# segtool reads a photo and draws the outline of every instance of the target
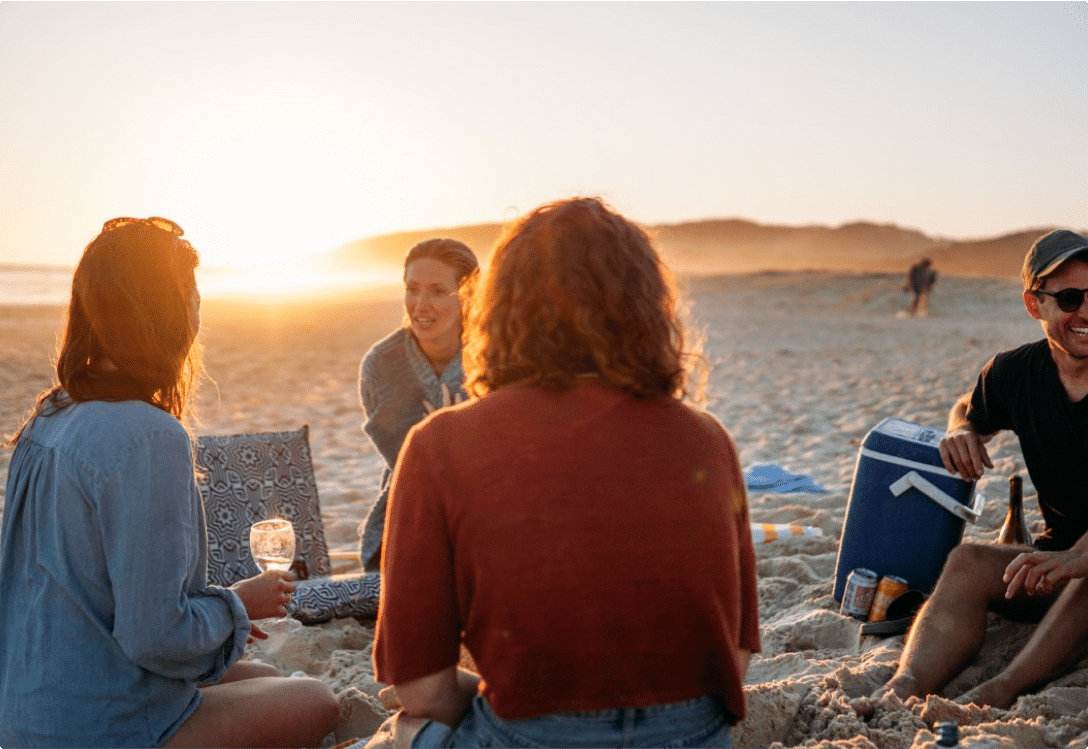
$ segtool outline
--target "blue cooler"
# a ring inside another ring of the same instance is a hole
[[[880,576],[893,575],[906,579],[910,587],[928,593],[933,589],[949,553],[960,541],[967,521],[975,522],[982,510],[982,496],[976,495],[972,504],[973,484],[945,470],[937,447],[946,432],[896,418],[887,418],[870,431],[862,443],[850,492],[837,561],[834,600],[841,602],[848,575],[857,567],[868,568]]]

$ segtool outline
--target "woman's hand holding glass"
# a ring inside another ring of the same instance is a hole
[[[302,627],[301,623],[292,618],[285,618],[288,604],[295,589],[294,576],[289,570],[294,559],[295,547],[295,532],[291,522],[280,518],[256,522],[250,529],[250,553],[256,563],[265,570],[261,575],[242,581],[232,586],[242,599],[250,618],[264,620],[260,627],[254,626],[254,637],[264,639],[267,633],[290,632]]]
[[[254,577],[239,581],[230,587],[240,596],[250,619],[263,619],[287,616],[287,606],[296,587],[293,573],[276,570],[268,570]]]

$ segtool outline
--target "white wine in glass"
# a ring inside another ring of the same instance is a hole
[[[254,523],[250,530],[250,553],[256,564],[264,570],[272,570],[289,571],[294,559],[296,541],[294,528],[290,521],[282,518],[275,518]],[[288,618],[263,620],[260,628],[267,633],[286,632],[303,626],[297,620]]]

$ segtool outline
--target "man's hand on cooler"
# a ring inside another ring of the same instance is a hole
[[[946,469],[952,473],[957,473],[966,480],[973,481],[981,478],[986,468],[994,468],[985,446],[993,435],[981,435],[969,424],[950,431],[939,443],[939,453]]]

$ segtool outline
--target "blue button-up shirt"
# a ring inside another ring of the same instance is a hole
[[[217,681],[242,654],[251,625],[235,592],[206,585],[206,532],[202,504],[195,484],[190,437],[176,418],[145,403],[91,401],[36,418],[20,437],[9,466],[0,548],[0,746],[156,746],[165,742],[197,707],[201,698],[197,685]]]

